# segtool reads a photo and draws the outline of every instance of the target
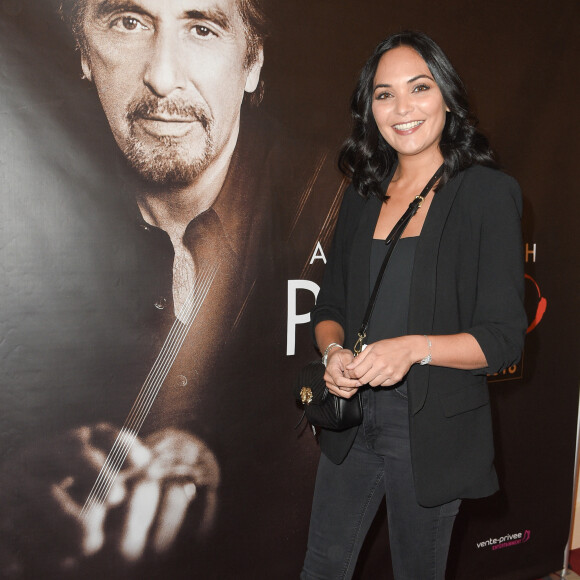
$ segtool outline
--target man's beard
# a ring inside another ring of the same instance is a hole
[[[128,162],[145,180],[162,185],[188,185],[205,171],[215,157],[215,149],[211,133],[211,117],[202,107],[177,100],[168,101],[151,95],[142,99],[136,100],[129,104],[127,115],[130,133],[122,148]],[[199,148],[199,152],[195,157],[181,138],[169,136],[158,137],[158,144],[154,145],[144,144],[136,135],[136,121],[140,118],[147,118],[156,114],[162,114],[194,119],[199,123],[204,132],[203,143]]]

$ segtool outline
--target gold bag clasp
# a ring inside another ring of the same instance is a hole
[[[300,392],[300,396],[302,404],[307,405],[311,403],[313,399],[313,395],[312,391],[309,387],[303,386]]]

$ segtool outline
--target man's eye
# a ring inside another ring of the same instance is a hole
[[[148,28],[141,23],[138,19],[132,16],[124,16],[112,22],[112,26],[126,31],[132,31],[140,29],[146,30]]]
[[[207,38],[211,36],[216,36],[216,34],[206,26],[202,25],[193,25],[192,29],[196,36],[202,38]]]

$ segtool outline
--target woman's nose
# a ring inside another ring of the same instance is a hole
[[[401,94],[403,95],[398,96],[396,100],[396,111],[399,115],[404,116],[411,112],[413,108],[412,100],[410,96],[406,94]]]

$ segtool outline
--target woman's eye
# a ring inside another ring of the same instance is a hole
[[[425,84],[421,84],[414,87],[413,91],[416,92],[420,92],[429,90],[431,88],[427,85]]]
[[[391,93],[385,92],[380,92],[382,93],[378,93],[375,98],[378,100],[383,100],[391,97],[392,96]]]

